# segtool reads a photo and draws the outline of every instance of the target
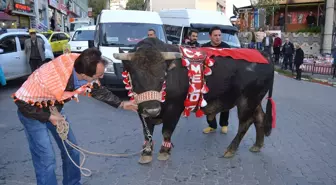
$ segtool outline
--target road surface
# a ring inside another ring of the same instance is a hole
[[[93,171],[92,177],[83,177],[81,182],[85,185],[209,185],[252,185],[256,184],[267,185],[332,185],[336,183],[336,88],[329,87],[307,82],[299,81],[276,75],[275,79],[274,98],[277,104],[277,128],[273,130],[272,135],[265,139],[265,146],[261,153],[255,154],[248,150],[255,140],[255,128],[251,127],[241,144],[236,156],[232,159],[222,158],[225,149],[233,139],[237,131],[237,125],[236,108],[230,112],[229,134],[225,135],[218,133],[207,135],[202,134],[202,130],[206,125],[205,118],[198,119],[193,116],[189,118],[181,118],[173,137],[174,148],[170,160],[165,162],[158,161],[156,157],[162,140],[161,133],[161,126],[156,127],[154,137],[156,142],[154,159],[151,165],[141,165],[137,164],[138,156],[127,158],[110,158],[89,156],[85,165]],[[143,142],[143,137],[139,120],[135,113],[115,109],[93,99],[82,97],[79,104],[72,102],[64,107],[80,146],[93,151],[113,153],[134,152],[139,151]],[[0,89],[0,180],[0,184],[16,185],[25,184],[35,184],[35,175],[23,128],[16,115],[16,107],[10,98],[10,94],[18,88],[20,83],[13,83],[4,89]],[[57,158],[57,173],[60,184],[62,179],[61,162],[58,148],[53,142]]]

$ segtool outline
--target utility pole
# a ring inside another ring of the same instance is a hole
[[[334,6],[335,0],[326,0],[326,4],[325,21],[324,29],[323,46],[323,53],[331,53],[332,45],[333,32],[334,14]]]

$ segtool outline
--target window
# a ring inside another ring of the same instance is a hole
[[[239,48],[241,47],[240,42],[236,33],[230,31],[222,30],[222,41],[223,41],[228,44],[233,48]],[[198,37],[198,42],[201,44],[203,44],[210,41],[209,32],[210,29],[204,28],[197,28],[198,32],[199,30]]]
[[[51,42],[54,42],[59,40],[58,37],[59,34],[53,34],[51,40]]]
[[[76,31],[77,29],[85,26],[89,26],[89,23],[84,22],[80,23],[76,22],[78,23],[70,23],[70,31],[73,32],[71,31]]]
[[[181,35],[182,29],[182,27],[175,26],[169,25],[165,25],[164,28],[165,26],[165,31],[167,36],[167,40],[172,42],[175,43],[179,43]]]
[[[95,31],[93,30],[79,30],[77,31],[76,31],[72,39],[72,41],[83,41],[94,40],[94,35]]]
[[[24,46],[25,40],[29,39],[31,37],[27,35],[18,35],[19,40],[21,48],[21,50],[24,50]]]
[[[68,40],[69,39],[64,33],[60,33],[58,36],[58,39],[61,40]]]
[[[162,25],[155,24],[137,23],[104,23],[100,25],[100,34],[99,32],[101,42],[99,43],[103,46],[120,46],[133,47],[140,41],[146,38],[147,38],[147,33],[149,29],[154,29],[156,33],[157,38],[163,41],[164,42],[166,42],[166,40]]]
[[[48,40],[50,38],[51,34],[49,33],[43,33],[43,34]]]
[[[0,48],[4,50],[4,53],[3,54],[15,52],[17,51],[15,36],[11,36],[3,38],[0,42]]]

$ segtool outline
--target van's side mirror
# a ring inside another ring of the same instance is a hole
[[[90,48],[94,47],[94,40],[88,40],[88,47]]]

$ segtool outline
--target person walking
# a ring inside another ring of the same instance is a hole
[[[296,70],[296,80],[301,80],[301,75],[302,71],[301,66],[303,63],[304,57],[304,53],[299,44],[296,44],[296,49],[294,62]]]
[[[266,34],[266,38],[265,36],[262,42],[263,48],[263,50],[268,54],[269,54],[270,57],[271,55],[271,49],[273,45],[273,38],[267,30]]]
[[[289,38],[286,38],[286,41],[282,48],[282,52],[284,57],[283,62],[282,69],[283,67],[286,71],[288,68],[289,65],[289,69],[292,70],[292,63],[294,51],[295,49],[294,50],[294,46],[289,40]]]
[[[276,64],[279,63],[280,54],[282,43],[282,42],[281,38],[280,38],[278,33],[275,33],[275,36],[273,45],[273,49],[274,53],[275,61]]]
[[[45,44],[42,38],[38,38],[36,35],[36,31],[35,29],[31,29],[29,30],[30,38],[26,40],[25,39],[24,47],[26,56],[27,64],[28,62],[31,68],[31,72],[33,72],[42,65],[44,60],[45,60],[45,48],[44,44]]]

